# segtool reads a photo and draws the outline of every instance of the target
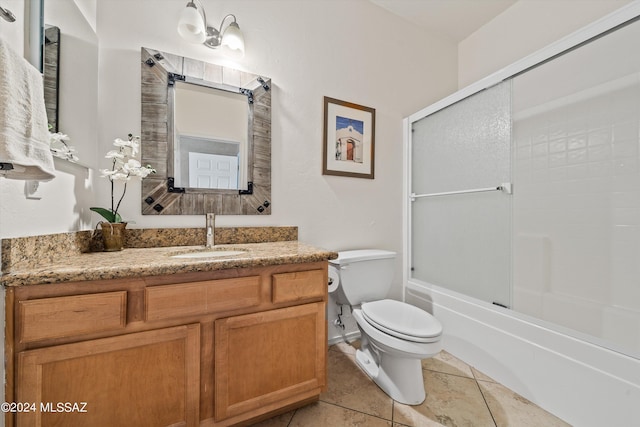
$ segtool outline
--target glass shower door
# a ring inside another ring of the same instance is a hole
[[[510,105],[511,101],[510,82],[503,82],[413,123],[411,145],[411,265],[410,278],[447,288],[489,302],[510,307],[511,249],[510,145],[511,133]]]

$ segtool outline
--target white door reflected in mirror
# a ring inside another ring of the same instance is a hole
[[[196,188],[229,189],[238,190],[238,156],[232,156],[189,152],[189,187]]]

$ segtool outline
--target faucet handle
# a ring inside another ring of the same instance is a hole
[[[214,232],[215,226],[215,213],[206,213],[206,226],[205,224],[206,231],[206,248],[212,248],[215,243],[214,238],[215,230]]]

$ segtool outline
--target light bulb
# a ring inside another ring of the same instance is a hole
[[[182,11],[178,26],[178,33],[187,41],[193,43],[203,43],[206,38],[206,30],[203,18],[195,7],[188,6]]]

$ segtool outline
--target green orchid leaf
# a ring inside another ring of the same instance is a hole
[[[99,207],[92,207],[89,209],[99,214],[109,222],[112,223],[118,223],[122,222],[122,219],[119,213],[114,214],[111,210]]]

